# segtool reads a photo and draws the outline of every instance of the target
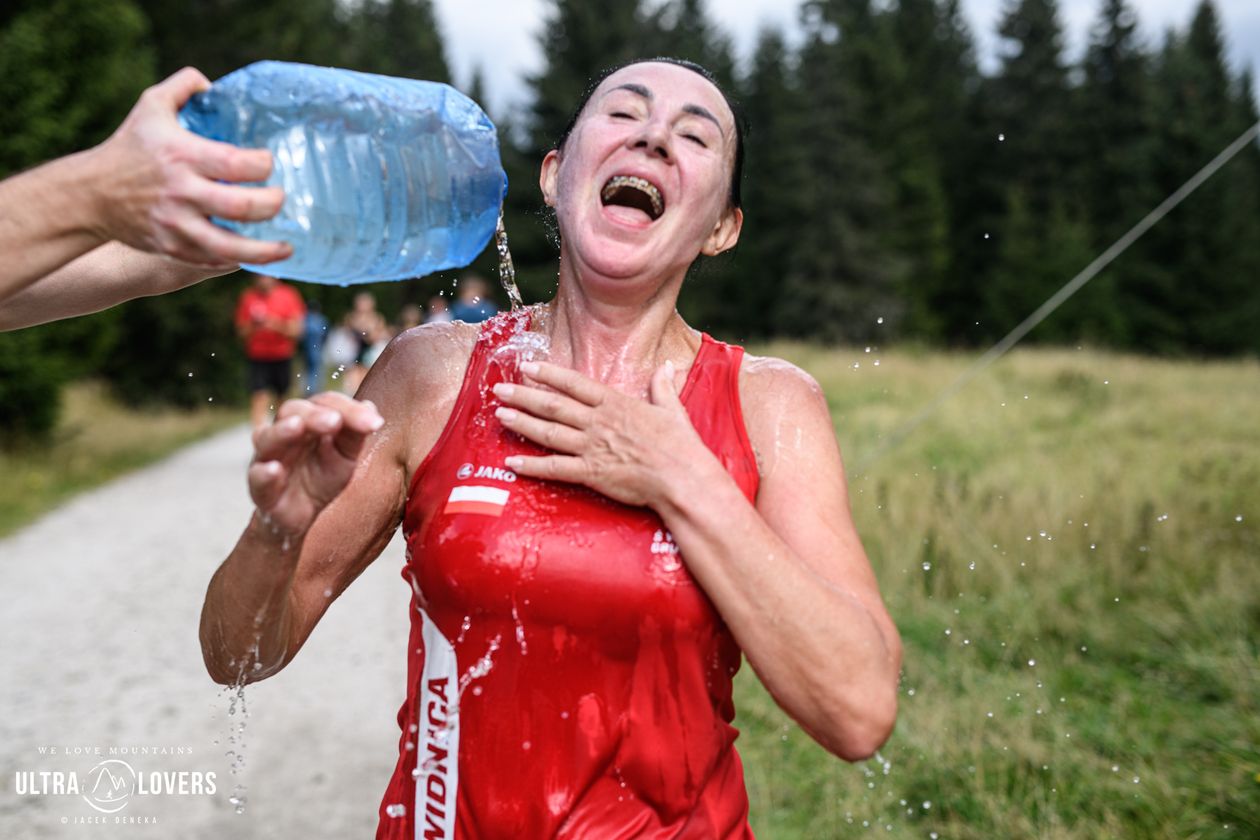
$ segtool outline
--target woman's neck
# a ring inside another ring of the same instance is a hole
[[[637,298],[628,295],[616,300],[602,299],[592,294],[588,287],[565,274],[562,270],[556,296],[536,317],[536,328],[550,336],[550,361],[566,366],[628,394],[639,395],[645,393],[652,373],[668,359],[681,371],[689,367],[699,347],[700,337],[686,325],[675,309],[680,280],[659,285],[655,293]]]

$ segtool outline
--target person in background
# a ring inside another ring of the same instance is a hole
[[[467,274],[461,278],[457,287],[457,297],[455,303],[451,306],[450,313],[453,320],[469,323],[480,323],[490,318],[498,312],[498,308],[489,296],[489,287],[483,278],[475,274]]]
[[[204,75],[188,66],[146,90],[116,132],[96,147],[63,157],[0,181],[0,253],[5,257],[0,276],[0,330],[11,330],[102,310],[127,300],[170,292],[237,269],[239,263],[265,264],[291,256],[292,248],[284,243],[249,240],[211,223],[209,216],[245,221],[268,219],[280,209],[285,195],[280,187],[244,186],[235,182],[265,181],[273,163],[266,149],[243,149],[197,136],[180,127],[175,114],[191,95],[211,86]]]
[[[235,316],[237,331],[243,342],[249,365],[250,415],[255,431],[268,423],[272,407],[280,402],[288,392],[292,375],[292,363],[306,314],[306,306],[294,288],[269,275],[257,274],[253,285],[245,290],[240,297]]]
[[[305,377],[301,389],[306,393],[312,393],[322,389],[323,385],[322,351],[327,337],[328,319],[323,314],[318,300],[312,300],[307,303],[307,310],[303,329],[302,344],[303,358],[305,365]]]
[[[452,321],[452,316],[445,297],[439,294],[431,297],[428,302],[424,323],[442,323]]]
[[[343,323],[353,334],[357,343],[354,364],[346,371],[343,386],[345,392],[352,395],[356,392],[372,363],[380,351],[372,349],[388,331],[384,316],[377,309],[374,294],[365,291],[356,294],[351,311],[346,314]]]
[[[398,332],[403,332],[423,323],[423,312],[419,305],[410,302],[402,307],[399,314]]]

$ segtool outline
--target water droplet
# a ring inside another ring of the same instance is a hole
[[[1235,516],[1235,521],[1241,523],[1244,519],[1242,515],[1239,515]]]
[[[878,324],[882,324],[884,323],[884,319],[882,316],[878,316],[880,317],[877,317],[876,322]]]
[[[922,562],[922,567],[924,571],[929,571],[931,568],[931,563],[926,561]]]
[[[1006,138],[1004,133],[999,133],[998,136],[998,141],[1000,142],[1004,142]]]
[[[1035,667],[1036,663],[1036,659],[1029,659],[1028,662],[1028,666],[1031,667]]]
[[[405,816],[406,812],[406,806],[400,803],[386,805],[386,815],[392,818],[399,818]]]

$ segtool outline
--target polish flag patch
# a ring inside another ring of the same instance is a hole
[[[447,514],[464,513],[487,515],[496,517],[501,515],[510,495],[510,490],[496,487],[473,485],[457,485],[452,488],[443,512]]]

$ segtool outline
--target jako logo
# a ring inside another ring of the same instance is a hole
[[[463,479],[474,478],[495,480],[513,484],[517,479],[517,475],[512,471],[502,467],[476,466],[470,463],[465,463],[457,470],[457,479]]]

